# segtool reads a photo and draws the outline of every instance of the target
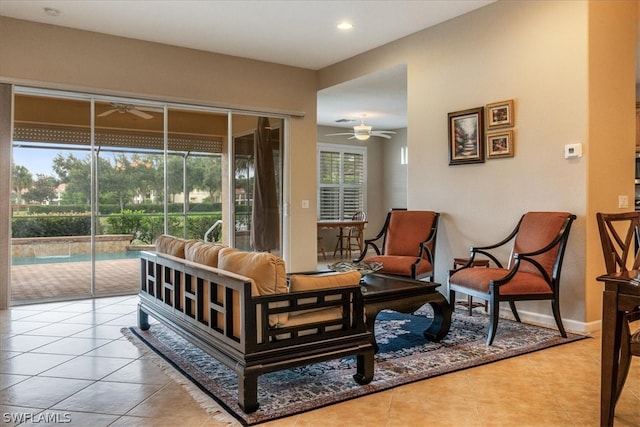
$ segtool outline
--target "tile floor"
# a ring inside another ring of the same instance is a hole
[[[0,311],[0,408],[2,425],[15,426],[66,424],[76,426],[215,426],[230,424],[207,413],[183,387],[169,378],[122,336],[120,328],[136,324],[136,296],[129,296],[20,306]],[[273,426],[593,426],[599,425],[599,378],[600,340],[597,334],[592,338],[408,385],[277,421],[267,424]],[[615,426],[640,426],[640,360],[635,360],[616,412]]]

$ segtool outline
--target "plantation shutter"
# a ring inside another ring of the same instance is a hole
[[[320,144],[318,157],[319,161],[318,171],[319,175],[318,206],[318,220],[334,220],[351,219],[356,212],[365,210],[366,176],[365,148],[334,145]]]

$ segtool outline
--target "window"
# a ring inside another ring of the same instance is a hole
[[[366,201],[366,148],[327,144],[318,144],[318,181],[319,185],[318,194],[318,220],[335,220],[350,219],[357,211],[365,211]]]

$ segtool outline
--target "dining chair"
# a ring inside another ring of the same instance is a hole
[[[623,213],[597,213],[596,216],[603,253],[607,274],[640,269],[640,212],[625,212]],[[627,312],[624,316],[620,337],[621,347],[619,358],[619,365],[618,376],[616,380],[616,392],[613,401],[614,406],[621,393],[629,373],[632,356],[640,356],[640,328],[632,333],[630,323],[640,319],[640,306],[636,306],[633,310]],[[603,334],[612,332],[603,330]]]
[[[347,226],[340,229],[340,231],[337,237],[336,245],[334,249],[334,258],[338,251],[344,250],[349,258],[353,250],[357,248],[358,253],[362,250],[363,240],[363,233],[360,227]],[[359,211],[352,215],[351,220],[356,221],[366,221],[367,217],[365,211]]]

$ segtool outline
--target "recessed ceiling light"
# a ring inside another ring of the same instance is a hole
[[[54,8],[48,7],[46,7],[43,9],[46,15],[56,17],[60,15],[60,10]]]
[[[346,22],[342,22],[337,25],[337,28],[343,30],[347,30],[352,29],[353,25],[351,23],[344,21]]]

